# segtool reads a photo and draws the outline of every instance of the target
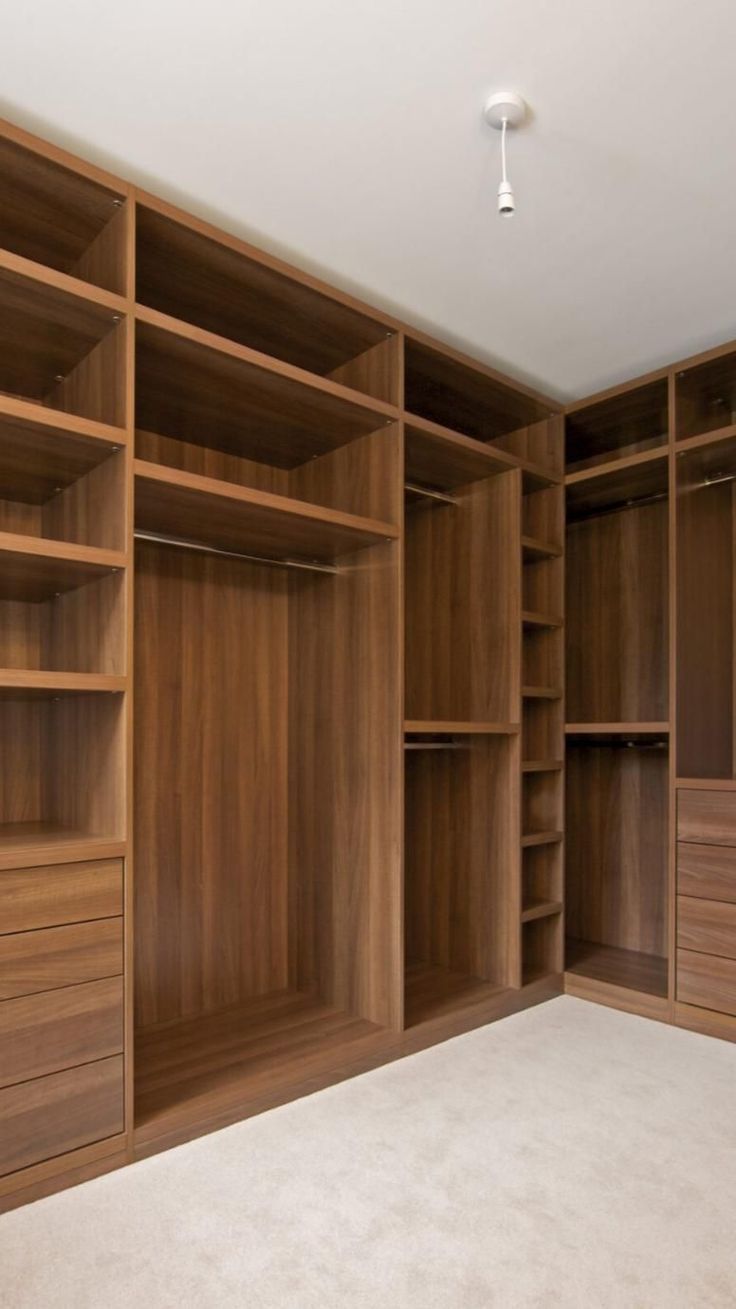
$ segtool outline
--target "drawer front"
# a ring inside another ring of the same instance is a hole
[[[680,949],[677,954],[677,997],[678,1001],[727,1014],[736,1015],[736,961]]]
[[[120,1133],[124,1130],[123,1095],[123,1060],[120,1055],[101,1061],[0,1090],[0,1176]]]
[[[715,901],[679,896],[677,904],[677,936],[678,948],[736,959],[736,904],[728,904]]]
[[[723,901],[736,902],[736,847],[687,843],[679,842],[677,852],[678,892],[683,895],[707,898]]]
[[[123,911],[123,884],[121,859],[0,871],[0,935],[121,915]]]
[[[123,978],[111,978],[0,1002],[0,1087],[42,1076],[123,1052]]]
[[[73,985],[121,974],[123,958],[122,918],[109,919],[0,936],[0,1000]]]
[[[678,841],[715,844],[725,846],[736,846],[736,791],[683,790],[678,790],[677,817],[677,827]]]

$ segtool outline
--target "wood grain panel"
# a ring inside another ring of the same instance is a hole
[[[728,791],[690,790],[680,788],[677,794],[677,834],[680,841],[692,843],[702,843],[725,846],[736,846],[736,793]]]
[[[122,863],[118,860],[104,860],[95,862],[53,865],[0,871],[0,933],[13,933],[116,916],[122,913]]]
[[[56,989],[121,974],[123,965],[123,930],[122,917],[106,920],[47,928],[41,930],[0,936],[0,1000]]]
[[[472,484],[457,493],[458,505],[412,509],[407,515],[405,533],[406,614],[406,718],[418,720],[514,721],[518,712],[521,609],[520,494],[519,472],[513,472]]]
[[[736,1015],[736,960],[679,949],[677,955],[677,999],[681,1002],[726,1014]]]
[[[666,503],[657,503],[595,518],[571,525],[567,534],[566,559],[567,672],[566,676],[568,721],[575,722],[666,720],[668,716],[667,523]]]
[[[136,551],[135,846],[136,874],[136,1016],[140,1027],[229,1005],[287,985],[287,837],[288,581],[283,571],[147,545]]]
[[[736,959],[736,905],[680,895],[677,901],[677,943],[679,948]]]
[[[645,384],[614,388],[610,393],[592,403],[580,401],[566,410],[567,462],[569,469],[591,466],[617,455],[622,457],[666,442],[668,433],[668,400],[667,377],[660,375]]]
[[[549,417],[552,406],[523,390],[507,386],[499,375],[465,362],[452,351],[438,349],[411,335],[407,335],[405,349],[406,367],[405,390],[405,404],[408,411],[483,441],[490,441],[529,424]]]
[[[376,344],[367,348],[329,373],[330,379],[374,398],[399,405],[402,387],[399,338],[397,334],[392,334]]]
[[[40,405],[4,395],[0,399],[0,496],[32,505],[42,505],[61,488],[86,475],[124,441],[123,432],[78,416],[61,414]]]
[[[0,1175],[4,1175],[115,1135],[123,1130],[123,1060],[119,1055],[0,1090]]]
[[[677,842],[677,885],[679,894],[736,903],[736,847]]]
[[[0,1086],[8,1086],[120,1053],[123,1045],[123,978],[116,977],[5,1001],[0,1004]]]

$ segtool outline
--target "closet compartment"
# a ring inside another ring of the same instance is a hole
[[[44,854],[54,857],[66,847],[95,847],[89,857],[97,857],[106,842],[113,844],[110,854],[118,853],[125,834],[124,697],[113,688],[90,692],[84,678],[41,678],[36,684],[26,675],[15,686],[7,673],[0,691],[0,732],[4,745],[0,765],[0,862],[5,868],[27,863],[30,850],[37,854],[36,863],[44,863]]]
[[[354,307],[336,292],[333,296],[315,280],[304,275],[298,279],[279,262],[227,236],[155,202],[137,205],[136,240],[137,301],[142,305],[259,352],[384,401],[397,403],[399,390],[399,361],[396,332],[379,317]]]
[[[563,788],[561,771],[551,770],[523,773],[522,782],[522,845],[534,845],[561,840],[563,819],[562,806]]]
[[[600,397],[593,402],[585,401],[568,407],[566,419],[566,466],[569,473],[625,459],[668,443],[668,383],[666,372],[639,386],[617,389]]]
[[[734,556],[736,529],[734,490],[736,474],[736,437],[677,455],[677,773],[682,779],[730,779],[736,776],[734,676],[736,671],[736,616]]]
[[[561,913],[557,908],[541,915],[523,920],[522,933],[522,984],[526,986],[551,975],[562,971],[563,946]]]
[[[660,997],[667,996],[668,772],[667,737],[642,734],[638,736],[572,736],[568,743],[566,775],[566,878],[565,907],[568,938],[565,969],[569,975]]]
[[[736,350],[716,350],[712,355],[677,372],[675,384],[676,439],[682,440],[733,429],[736,424]]]
[[[99,170],[78,166],[73,170],[5,136],[0,142],[0,247],[16,255],[89,282],[113,292],[123,293],[125,288],[124,192],[111,178],[108,184]]]
[[[25,676],[28,685],[64,686],[64,679],[44,678],[43,673],[72,674],[65,684],[73,686],[76,674],[96,675],[91,684],[111,690],[124,689],[125,657],[125,556],[112,551],[92,551],[78,547],[36,548],[37,542],[0,533],[0,688],[22,682]]]
[[[408,1028],[448,1014],[462,1005],[481,1001],[512,984],[516,960],[513,942],[517,927],[514,871],[517,867],[516,786],[516,744],[514,738],[479,736],[449,737],[409,737],[405,751],[405,946],[406,980],[405,1023]]]
[[[524,847],[522,854],[522,922],[533,921],[540,918],[556,915],[562,911],[564,884],[563,851],[561,841]],[[556,971],[561,971],[561,956],[557,963]]]

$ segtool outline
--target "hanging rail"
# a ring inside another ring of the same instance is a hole
[[[444,504],[455,505],[459,503],[457,498],[443,492],[421,486],[421,485],[409,482],[404,482],[404,490],[424,498]]]
[[[265,556],[228,550],[168,535],[140,530],[134,530],[134,539],[150,543],[165,545],[211,555],[277,567],[328,574],[336,574],[340,571],[337,566],[331,564]]]

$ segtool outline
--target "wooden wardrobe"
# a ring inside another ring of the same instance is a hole
[[[736,474],[736,355],[725,349],[569,410],[144,192],[6,124],[0,137],[0,1208],[10,1208],[550,998],[563,990],[727,1036],[736,1024],[736,787],[734,767],[734,513],[730,477]],[[563,616],[568,606],[567,713]]]

